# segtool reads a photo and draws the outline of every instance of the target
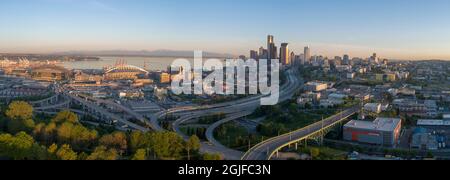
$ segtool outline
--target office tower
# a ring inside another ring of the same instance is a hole
[[[258,60],[259,58],[258,52],[254,50],[251,50],[250,53],[250,59]]]
[[[295,58],[295,56],[296,56],[294,52],[292,51],[290,55],[290,63],[293,64],[298,64]]]
[[[259,50],[259,57],[262,58],[264,58],[262,56],[264,53],[265,49],[262,47],[260,47]]]
[[[268,35],[267,42],[268,59],[277,59],[277,47],[275,45],[274,40],[274,36],[270,35]]]
[[[271,58],[269,59],[278,59],[278,48],[274,43],[272,47]]]
[[[349,55],[344,55],[343,58],[343,64],[347,65],[351,65],[350,59]]]
[[[288,65],[290,64],[290,60],[289,47],[288,43],[283,43],[281,44],[280,53],[280,62],[284,65]]]
[[[268,35],[267,41],[268,47],[269,48],[270,48],[270,44],[273,44],[274,42],[274,36],[272,35]]]
[[[305,57],[305,56],[303,53],[299,55],[300,66],[301,65],[305,65],[305,59],[304,61]]]
[[[311,64],[311,53],[309,45],[308,47],[307,45],[304,49],[304,60],[305,64]]]
[[[268,59],[268,51],[262,47],[260,47],[259,50],[259,59]]]
[[[271,57],[272,50],[274,43],[274,36],[270,35],[268,35],[267,39],[267,43],[268,59],[272,58]]]
[[[285,65],[289,64],[290,60],[289,45],[288,43],[282,43],[280,49],[280,53],[279,58],[280,56],[280,62]]]

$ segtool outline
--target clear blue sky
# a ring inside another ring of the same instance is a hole
[[[340,55],[347,53],[353,56],[368,56],[374,51],[384,57],[410,59],[433,58],[450,59],[450,1],[446,0],[125,0],[0,0],[0,52],[28,52],[39,53],[72,50],[107,50],[111,49],[142,50],[170,49],[177,50],[199,50],[238,54],[248,54],[249,50],[265,46],[266,34],[273,34],[277,43],[286,42],[291,43],[291,49],[299,53],[304,45],[311,45],[314,54],[323,54],[329,56]]]

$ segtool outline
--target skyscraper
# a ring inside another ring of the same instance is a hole
[[[271,55],[270,59],[278,59],[278,47],[273,44],[272,49]]]
[[[258,60],[259,58],[258,51],[252,50],[250,52],[250,59]]]
[[[311,64],[311,53],[309,45],[308,47],[307,45],[304,49],[304,57],[305,55],[304,60],[305,64]]]
[[[298,64],[298,63],[295,58],[296,56],[294,52],[292,51],[290,55],[290,63],[293,64]]]
[[[277,47],[275,45],[274,40],[274,36],[270,35],[268,35],[267,42],[268,49],[267,47],[268,55],[268,59],[277,59]]]
[[[348,56],[347,54],[343,56],[343,64],[347,65],[351,65],[349,54]]]
[[[264,47],[260,47],[259,50],[259,59],[268,59],[268,52],[265,48],[264,50]]]
[[[281,44],[280,53],[280,62],[284,65],[289,65],[290,63],[289,45],[288,43],[287,43],[283,43]]]

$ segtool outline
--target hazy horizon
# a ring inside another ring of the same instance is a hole
[[[290,42],[290,49],[297,54],[303,53],[303,47],[309,45],[313,55],[321,55],[332,57],[348,54],[352,57],[367,57],[375,52],[382,58],[405,60],[426,60],[433,59],[450,60],[450,25],[444,22],[450,22],[450,0],[408,0],[380,0],[374,1],[344,0],[340,1],[330,0],[307,1],[301,0],[288,0],[281,2],[277,0],[248,0],[244,1],[226,0],[193,0],[189,1],[177,0],[126,1],[118,0],[3,0],[0,4],[0,22],[3,26],[0,30],[0,53],[21,53],[44,54],[69,51],[142,50],[158,50],[191,51],[198,50],[217,53],[249,56],[249,50],[256,50],[260,47],[266,47],[266,35],[273,34],[278,47],[283,42]]]

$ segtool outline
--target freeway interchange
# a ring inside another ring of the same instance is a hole
[[[128,121],[125,118],[109,112],[108,110],[97,105],[102,104],[109,108],[114,108],[143,123],[147,124],[149,128],[154,131],[167,131],[159,125],[159,118],[169,115],[175,115],[179,118],[172,123],[173,131],[180,135],[185,139],[189,139],[180,129],[180,125],[204,116],[220,113],[226,114],[227,117],[212,124],[208,127],[205,135],[208,141],[202,142],[200,151],[206,153],[218,153],[228,160],[269,160],[282,148],[302,140],[326,127],[331,126],[356,113],[360,109],[356,107],[348,109],[336,115],[302,129],[287,134],[272,138],[261,143],[252,148],[246,153],[231,149],[221,144],[215,139],[214,134],[215,129],[226,123],[233,121],[252,114],[257,108],[261,106],[261,98],[266,97],[263,95],[257,95],[229,102],[212,105],[198,106],[180,107],[174,108],[149,116],[148,119],[126,107],[113,101],[98,99],[83,95],[69,92],[63,87],[57,87],[56,91],[72,101],[81,104],[91,112],[97,114],[100,118],[107,117],[115,120],[134,129],[146,132],[151,130],[149,129]],[[280,88],[279,95],[279,102],[290,100],[299,89],[303,87],[303,80],[299,79],[297,68],[286,69],[287,82]],[[53,107],[58,105],[47,105]],[[68,105],[64,102],[64,106]]]
[[[180,115],[180,118],[175,121],[172,125],[174,131],[186,138],[188,138],[180,131],[179,126],[184,123],[199,117],[217,113],[223,113],[228,115],[228,117],[209,126],[206,132],[206,136],[209,142],[202,143],[201,150],[203,152],[214,153],[218,153],[223,155],[225,159],[232,160],[239,160],[244,153],[226,147],[219,143],[214,137],[214,130],[223,124],[249,115],[261,105],[260,99],[265,96],[259,95],[250,97],[230,102],[213,105],[203,106],[197,107],[172,109],[167,111],[166,113],[160,114],[160,117],[164,116],[167,114],[174,113]],[[281,87],[279,96],[280,102],[282,102],[291,99],[295,93],[302,86],[301,80],[298,79],[298,72],[294,69],[287,70],[287,82]],[[152,122],[153,126],[159,126],[157,120],[153,119]],[[187,112],[186,109],[190,109]]]

